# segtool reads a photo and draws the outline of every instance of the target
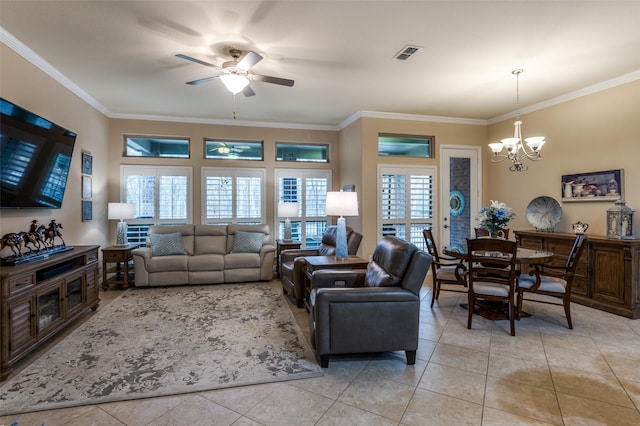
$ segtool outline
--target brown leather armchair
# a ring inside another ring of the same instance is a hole
[[[304,295],[304,277],[306,266],[303,256],[328,256],[335,255],[337,231],[337,226],[332,225],[327,227],[323,235],[321,245],[316,249],[295,249],[283,250],[280,255],[280,276],[284,293],[289,295],[295,299],[297,307],[303,307]],[[347,250],[349,255],[355,255],[362,240],[362,235],[347,226]]]
[[[372,261],[366,270],[319,270],[314,272],[311,278],[310,311],[310,326],[311,342],[323,368],[328,367],[329,355],[405,350],[408,365],[414,365],[418,345],[420,290],[431,264],[432,257],[414,245],[396,237],[386,236],[379,241],[375,249]]]

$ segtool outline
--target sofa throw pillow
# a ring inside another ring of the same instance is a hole
[[[180,232],[175,233],[161,234],[149,234],[149,238],[151,246],[152,256],[184,255],[186,254],[182,240],[182,236]]]
[[[261,249],[265,234],[264,233],[236,231],[233,244],[232,253],[259,253]]]

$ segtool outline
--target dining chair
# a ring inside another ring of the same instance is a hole
[[[489,304],[494,309],[501,309],[500,302],[507,308],[511,335],[515,337],[516,299],[516,260],[517,242],[508,240],[488,238],[467,239],[467,260],[468,272],[467,276],[468,294],[468,329],[471,329],[474,310],[477,306],[481,308]],[[490,258],[491,262],[485,262]]]
[[[442,284],[453,284],[467,287],[463,276],[466,271],[466,267],[463,260],[445,256],[441,256],[438,251],[431,229],[424,229],[423,233],[428,253],[432,258],[431,266],[433,286],[431,304],[429,305],[433,308],[435,300],[437,300],[442,289]],[[445,289],[447,291],[462,292],[463,294],[467,290]]]
[[[486,237],[490,236],[490,232],[485,229],[479,228],[474,228],[476,238],[485,237]],[[503,239],[508,239],[509,237],[509,230],[507,227],[506,229],[502,229],[498,231],[497,237]]]
[[[522,273],[519,278],[517,289],[517,306],[519,314],[522,311],[523,297],[524,292],[535,293],[562,299],[562,304],[546,302],[542,300],[526,299],[527,301],[548,303],[565,307],[564,308],[569,330],[573,329],[570,308],[571,288],[580,257],[584,248],[585,234],[580,234],[575,237],[574,243],[564,266],[546,265],[533,265],[534,268],[528,274]]]

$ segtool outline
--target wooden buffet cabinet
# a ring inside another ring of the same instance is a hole
[[[1,273],[0,316],[1,320],[0,355],[0,380],[5,380],[11,372],[14,364],[88,310],[96,310],[98,306],[99,279],[98,246],[77,246],[72,249],[46,258],[14,266],[2,266]]]
[[[634,319],[640,318],[640,239],[632,240],[623,240],[611,239],[601,236],[587,235],[585,248],[580,259],[572,287],[572,301],[587,306]],[[515,231],[516,238],[522,247],[550,250],[555,254],[553,264],[564,265],[575,238],[575,234],[567,233],[555,233],[532,231]]]

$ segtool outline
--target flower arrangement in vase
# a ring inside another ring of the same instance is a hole
[[[479,223],[478,227],[487,231],[491,237],[496,238],[500,230],[506,229],[509,222],[515,215],[511,208],[507,206],[504,202],[495,201],[491,200],[490,206],[481,209],[477,218]]]

